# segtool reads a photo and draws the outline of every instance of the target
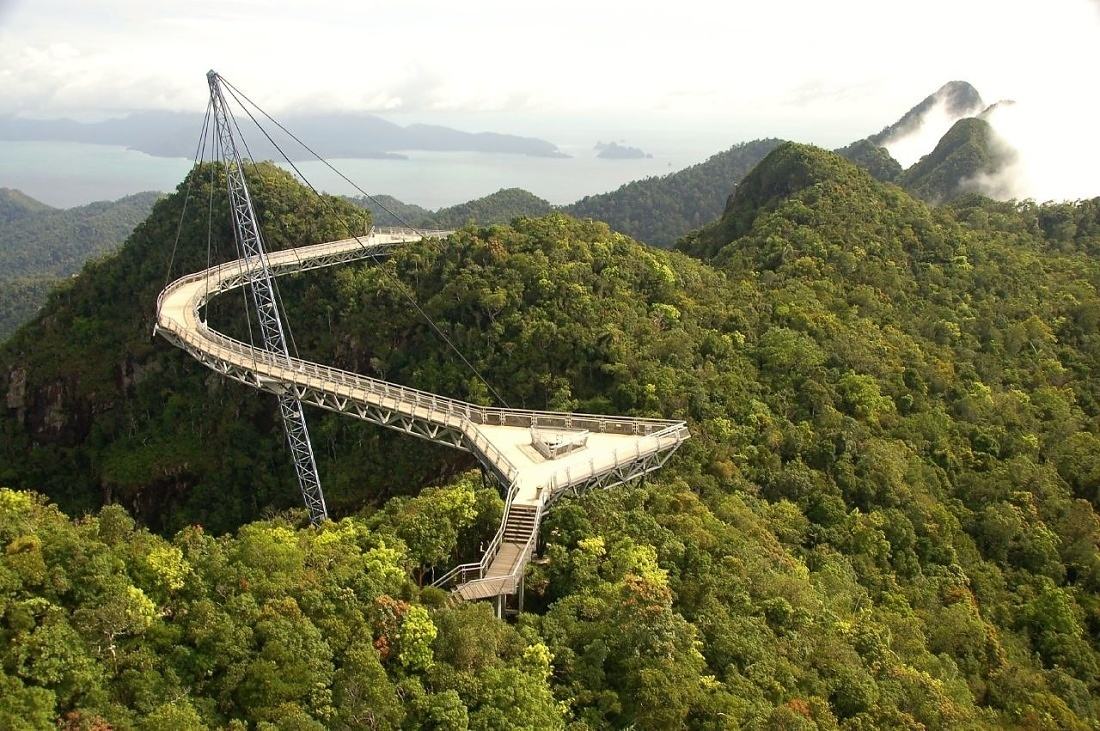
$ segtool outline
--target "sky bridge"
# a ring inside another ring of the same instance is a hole
[[[450,398],[290,356],[275,280],[281,276],[362,260],[383,261],[400,247],[428,238],[445,239],[452,231],[424,231],[411,228],[372,228],[366,235],[272,252],[266,251],[244,172],[245,166],[233,132],[240,132],[226,105],[225,90],[240,103],[239,92],[213,71],[208,74],[211,96],[203,131],[224,162],[238,259],[183,276],[167,285],[158,298],[155,331],[221,375],[276,395],[302,495],[314,524],[328,517],[302,404],[312,405],[472,453],[505,490],[505,512],[497,532],[478,562],[456,566],[433,583],[452,590],[454,600],[495,598],[499,614],[508,596],[522,596],[522,574],[534,551],[543,512],[563,495],[622,484],[660,468],[690,434],[683,421],[491,407]],[[214,296],[242,287],[249,289],[262,344],[246,343],[210,328],[203,309]],[[410,296],[410,302],[435,328],[467,366],[474,369]]]

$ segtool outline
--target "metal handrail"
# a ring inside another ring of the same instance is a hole
[[[380,393],[419,405],[430,403],[434,410],[465,416],[476,424],[533,427],[585,428],[593,432],[650,435],[682,422],[647,418],[486,407],[296,358],[286,358],[238,341],[211,329],[197,317],[200,323],[199,329],[205,336],[255,363],[260,362],[294,372],[311,374],[366,391]],[[187,303],[197,311],[213,296],[235,286],[242,286],[247,279],[224,286],[225,274],[246,278],[250,271],[240,259],[179,278],[161,292],[158,298],[158,327],[180,335],[187,331],[162,317],[163,301],[170,292],[198,280],[215,276],[217,286],[202,292]],[[312,252],[336,253],[396,246],[407,241],[363,247],[355,238],[340,241],[275,252],[268,258],[271,269],[281,274],[299,271]]]
[[[509,573],[500,576],[488,577],[484,576],[488,566],[482,567],[478,577],[471,580],[462,582],[462,586],[491,586],[498,589],[497,593],[514,593],[518,586],[520,576],[525,569],[537,538],[543,510],[546,501],[544,496],[540,496],[536,503],[536,510],[532,532],[518,554]]]
[[[464,575],[476,569],[477,579],[483,577],[498,553],[503,540],[514,499],[518,492],[518,485],[513,481],[505,498],[505,506],[498,530],[487,548],[483,551],[481,559],[477,562],[472,562],[458,565],[430,584],[434,587],[441,587],[447,585],[451,579],[460,574]]]

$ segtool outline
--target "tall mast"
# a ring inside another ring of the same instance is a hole
[[[223,95],[220,76],[213,69],[207,74],[218,146],[225,166],[229,201],[236,238],[250,275],[249,286],[265,350],[289,361],[289,351],[266,252],[254,208],[245,179],[243,163],[233,133],[231,117]],[[328,517],[313,450],[301,401],[290,392],[278,396],[284,428],[302,496],[313,524],[317,524]]]

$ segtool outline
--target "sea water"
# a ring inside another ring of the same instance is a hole
[[[509,187],[521,187],[555,204],[568,204],[586,195],[607,192],[635,179],[670,173],[706,158],[698,150],[650,151],[654,157],[625,160],[599,159],[591,148],[562,147],[568,158],[544,158],[495,153],[402,151],[406,159],[334,159],[329,162],[370,194],[383,193],[432,209],[464,202]],[[63,142],[22,142],[0,141],[0,187],[16,188],[52,206],[69,207],[99,200],[109,200],[145,190],[173,191],[194,163],[186,159],[157,157],[118,146]],[[301,171],[317,188],[331,193],[357,195],[357,191],[317,161],[295,161]]]

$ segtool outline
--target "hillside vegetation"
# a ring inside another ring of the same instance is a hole
[[[373,200],[364,196],[348,199],[355,204],[369,210],[377,226],[402,226],[409,225],[422,228],[449,229],[458,228],[470,223],[485,225],[510,222],[513,218],[545,215],[552,210],[551,204],[529,192],[519,188],[508,188],[464,203],[431,211],[414,204],[408,204],[387,195],[375,196]]]
[[[932,151],[899,176],[898,182],[916,196],[933,204],[949,201],[968,193],[980,190],[984,181],[993,179],[995,173],[1014,160],[1016,153],[1000,141],[987,121],[977,118],[965,118],[956,122]]]
[[[3,707],[11,715],[181,727],[270,722],[302,728],[1000,728],[1094,728],[1100,721],[1100,554],[1100,385],[1094,376],[1100,356],[1100,200],[1053,206],[1002,204],[973,196],[933,209],[830,152],[785,143],[746,177],[719,221],[684,240],[681,253],[649,249],[599,223],[554,214],[461,231],[447,241],[411,244],[382,266],[357,265],[289,278],[281,286],[300,351],[310,357],[444,394],[488,401],[486,394],[393,289],[406,286],[512,405],[686,418],[694,435],[671,463],[644,484],[565,501],[548,515],[544,560],[529,568],[525,612],[513,626],[493,619],[485,606],[450,607],[409,579],[458,562],[491,534],[500,501],[462,471],[469,457],[334,416],[309,414],[336,521],[319,532],[302,527],[302,511],[256,522],[265,512],[297,501],[270,398],[207,375],[197,363],[147,334],[165,253],[160,232],[178,214],[179,194],[162,202],[119,253],[78,278],[69,295],[0,350],[0,383],[9,407],[0,424],[0,482],[42,491],[77,514],[106,501],[122,503],[171,539],[134,529],[116,505],[74,523],[22,493],[0,493],[5,656]],[[337,234],[353,207],[321,206],[278,170],[260,167],[252,183],[275,248]],[[204,264],[205,222],[184,230],[181,269]],[[228,299],[215,324],[241,329]]]
[[[886,148],[876,145],[867,138],[857,141],[843,148],[836,150],[838,154],[866,170],[875,178],[884,182],[895,182],[902,173],[902,166],[889,153]]]
[[[113,201],[98,202],[69,209],[54,209],[14,190],[0,188],[0,341],[9,336],[17,327],[31,318],[46,300],[47,293],[63,279],[78,272],[87,260],[115,250],[148,214],[159,193],[141,193]]]
[[[703,162],[665,176],[647,178],[627,183],[615,191],[586,197],[562,209],[571,215],[606,222],[614,229],[640,241],[662,248],[671,248],[676,241],[687,232],[710,222],[719,216],[726,201],[739,181],[769,152],[782,142],[776,139],[762,139],[735,145]]]
[[[16,189],[0,188],[0,223],[5,225],[38,213],[53,210],[50,206],[35,199]]]

